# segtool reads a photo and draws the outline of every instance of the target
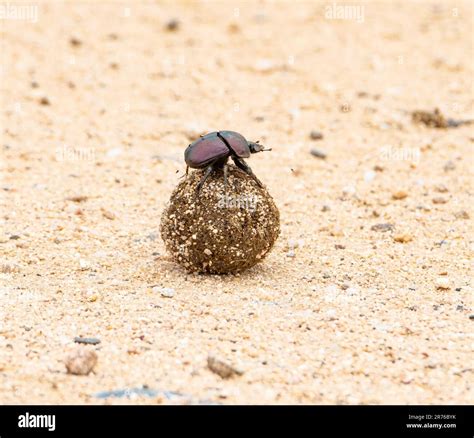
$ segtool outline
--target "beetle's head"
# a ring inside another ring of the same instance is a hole
[[[258,140],[257,142],[248,142],[248,145],[251,153],[257,153],[263,151],[271,151],[271,149],[265,149],[263,145],[259,144]]]

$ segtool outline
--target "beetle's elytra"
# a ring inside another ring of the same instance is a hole
[[[225,186],[227,183],[227,161],[230,157],[238,167],[253,178],[259,186],[263,186],[257,178],[244,160],[244,158],[248,158],[251,154],[272,149],[266,149],[257,142],[248,141],[239,133],[232,131],[219,131],[209,133],[196,140],[187,147],[184,153],[185,161],[187,165],[186,174],[189,167],[199,169],[206,169],[202,178],[197,187],[198,193],[206,180],[213,170],[223,167]]]

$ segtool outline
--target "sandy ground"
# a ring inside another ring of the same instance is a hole
[[[439,130],[411,122],[410,111],[440,109],[448,118],[473,119],[473,8],[471,2],[357,3],[362,9],[338,13],[332,3],[238,3],[233,1],[183,4],[58,2],[37,2],[37,20],[0,18],[1,162],[1,253],[0,403],[388,403],[473,403],[473,304],[470,266],[472,243],[472,125]],[[281,237],[265,262],[238,276],[189,275],[167,257],[159,233],[160,216],[184,169],[183,150],[200,133],[231,128],[274,149],[248,161],[273,196],[281,212]],[[97,351],[98,363],[87,377],[66,374],[65,357],[77,347],[75,336],[97,337],[102,343],[81,348]],[[145,386],[157,391],[156,395],[100,399],[97,392]],[[209,353],[244,372],[226,380],[207,368]],[[326,160],[310,155],[311,147],[326,152]],[[312,129],[323,133],[323,140],[310,140]],[[172,298],[161,295],[162,288],[173,288]],[[171,18],[179,20],[177,29],[166,25]]]

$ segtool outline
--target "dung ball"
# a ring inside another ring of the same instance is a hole
[[[271,196],[265,187],[261,187],[248,175],[233,165],[228,165],[227,188],[224,183],[223,171],[219,169],[214,171],[205,182],[198,195],[196,189],[203,175],[203,171],[195,170],[181,181],[172,194],[169,202],[162,215],[161,222],[161,235],[167,250],[176,262],[183,266],[187,271],[216,274],[237,273],[250,268],[264,259],[273,246],[280,232],[279,212]]]

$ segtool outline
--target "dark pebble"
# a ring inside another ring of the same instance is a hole
[[[178,20],[176,19],[170,19],[166,24],[166,29],[169,31],[175,31],[179,29],[180,24]]]
[[[474,320],[474,315],[470,315],[469,318],[470,320]]]
[[[20,236],[18,235],[12,235],[8,238],[11,240],[16,240],[20,239]]]
[[[314,130],[310,132],[310,139],[313,140],[319,140],[323,139],[323,134],[320,132]]]
[[[74,340],[75,343],[85,344],[92,345],[96,345],[100,343],[101,342],[100,339],[96,338],[91,338],[75,337]]]
[[[322,159],[326,159],[327,155],[326,153],[314,148],[312,148],[310,152],[314,157]]]
[[[75,37],[71,37],[69,41],[70,45],[76,47],[78,47],[82,45],[82,41]]]
[[[76,196],[72,196],[65,198],[66,200],[79,203],[82,202],[86,201],[88,198],[88,196],[82,195],[74,195]]]

